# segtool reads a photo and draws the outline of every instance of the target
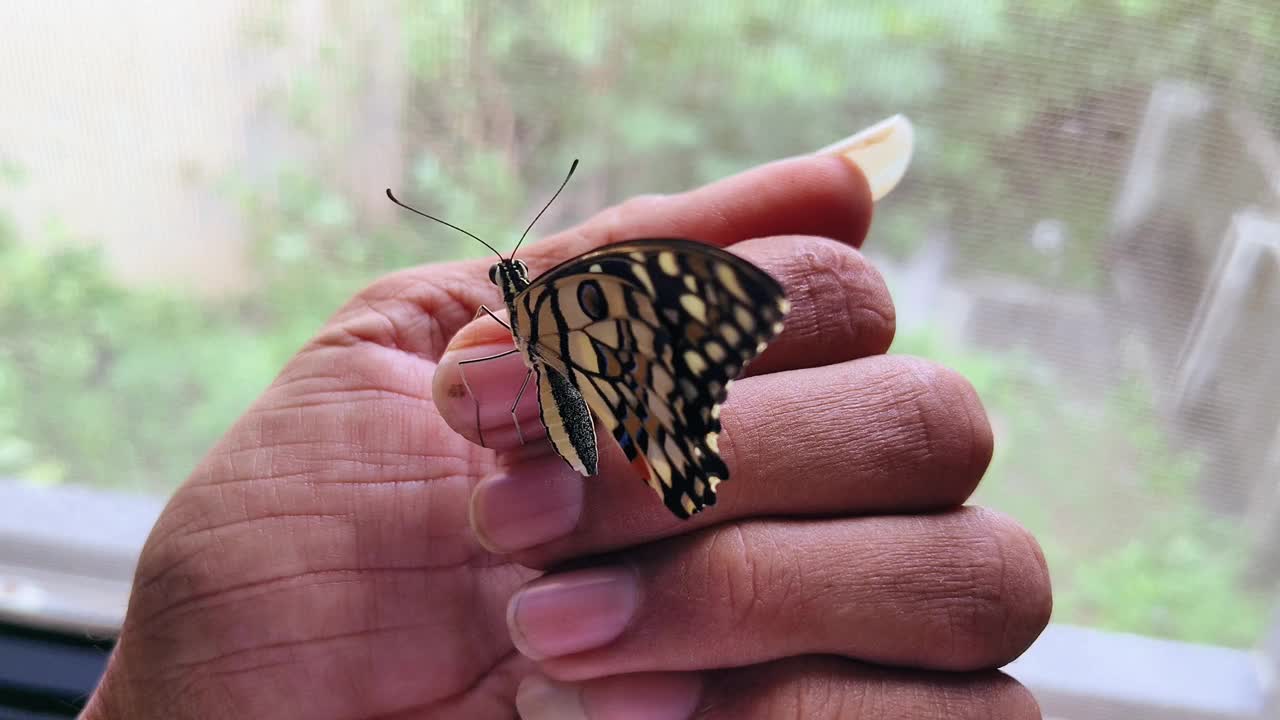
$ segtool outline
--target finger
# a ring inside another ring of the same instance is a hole
[[[636,197],[601,213],[579,226],[532,245],[520,253],[534,276],[561,261],[598,247],[627,239],[650,237],[686,237],[723,248],[753,238],[780,236],[826,237],[851,246],[860,246],[871,220],[872,202],[866,179],[856,166],[837,156],[809,156],[770,163],[682,194],[665,196],[655,195]],[[484,303],[499,307],[502,301],[485,274],[491,261],[477,261],[471,269],[475,282],[453,286],[454,297],[470,303],[467,313]],[[503,337],[487,330],[477,338],[455,337],[450,342],[450,349],[469,348],[474,342]]]
[[[1026,649],[1048,622],[1051,600],[1047,568],[1033,537],[1005,516],[978,508],[963,508],[932,516],[899,516],[817,521],[752,521],[716,527],[610,558],[604,566],[548,574],[515,593],[508,607],[508,624],[515,646],[557,679],[576,680],[628,673],[732,667],[809,654],[831,654],[877,664],[967,672],[1004,665]]]
[[[513,553],[520,563],[543,568],[569,558],[606,552],[741,518],[771,516],[819,516],[936,510],[961,504],[975,488],[992,456],[993,439],[988,419],[972,386],[960,375],[923,360],[888,354],[835,365],[745,378],[734,385],[723,411],[719,449],[731,473],[719,487],[717,504],[687,521],[676,520],[654,496],[607,434],[602,433],[599,476],[584,479],[539,442],[526,449],[540,454],[509,466],[502,474],[484,479],[473,490],[471,523],[481,541],[494,550]]]
[[[749,374],[824,365],[886,352],[894,334],[894,309],[882,278],[859,251],[828,239],[800,236],[748,240],[733,246],[732,251],[762,267],[782,284],[793,306],[782,334],[747,368]],[[433,396],[444,420],[460,434],[477,443],[483,433],[486,446],[496,449],[513,449],[521,444],[509,409],[528,370],[519,356],[477,363],[476,359],[495,356],[513,349],[511,333],[497,320],[484,314],[457,333],[435,371]],[[525,440],[540,438],[544,432],[537,419],[537,403],[530,400],[523,406],[518,418]],[[503,322],[507,319],[505,310],[493,313]],[[477,403],[481,420],[477,424]]]
[[[782,333],[746,369],[746,376],[792,369],[823,366],[887,352],[893,340],[896,324],[893,302],[881,275],[859,251],[826,238],[793,237],[752,239],[732,246],[731,250],[765,269],[781,283],[791,304]]]
[[[535,274],[578,254],[619,240],[649,237],[685,237],[723,247],[748,238],[776,235],[812,235],[833,238],[851,245],[860,245],[871,222],[873,202],[872,190],[858,163],[868,153],[842,155],[831,152],[775,161],[681,194],[637,197],[601,212],[580,225],[521,248],[520,255]],[[443,265],[432,264],[393,273],[375,282],[336,314],[312,345],[370,342],[437,359],[454,333],[471,319],[480,304],[501,305],[501,298],[486,276],[493,259],[479,259]],[[864,161],[881,168],[888,163],[877,156]],[[910,155],[909,145],[896,154],[903,163]]]
[[[577,683],[559,682],[537,674],[529,676],[519,686],[516,703],[522,720],[617,720],[635,718],[650,720],[755,720],[961,720],[1040,720],[1041,712],[1032,694],[1016,680],[996,671],[956,674],[878,668],[831,657],[799,657],[749,667],[702,673],[651,673],[617,676]]]
[[[826,236],[857,247],[863,241],[871,221],[873,206],[872,194],[866,178],[857,165],[837,156],[805,156],[768,163],[681,194],[639,196],[601,212],[576,228],[531,245],[521,256],[535,272],[597,247],[629,239],[649,237],[684,237],[723,247],[751,238],[788,235]]]

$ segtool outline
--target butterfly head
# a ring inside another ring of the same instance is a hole
[[[523,261],[516,259],[504,259],[490,267],[489,278],[494,285],[501,289],[505,301],[509,303],[522,291],[529,286],[530,282],[527,265]]]
[[[492,283],[501,289],[505,301],[510,305],[516,296],[530,285],[528,269],[524,262],[513,257],[533,226],[564,188],[578,166],[578,160],[575,159],[559,188],[552,197],[526,228],[509,256],[505,257],[491,245],[472,233],[446,221],[400,202],[388,187],[386,196],[394,203],[416,214],[454,229],[476,240],[498,256],[499,262],[490,267],[489,278]]]

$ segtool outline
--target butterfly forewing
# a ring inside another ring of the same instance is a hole
[[[729,473],[718,453],[719,411],[731,382],[780,330],[789,306],[780,285],[767,274],[739,257],[708,245],[682,239],[625,241],[572,259],[539,277],[512,302],[515,325],[532,359],[555,371],[578,392],[668,508],[683,519],[714,503],[716,487]],[[595,452],[594,432],[573,441],[568,422],[552,418],[562,427],[547,426],[560,455],[582,472],[571,458]]]

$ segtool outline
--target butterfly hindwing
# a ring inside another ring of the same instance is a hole
[[[513,303],[515,328],[528,339],[528,353],[577,392],[618,442],[628,458],[673,513],[684,519],[715,502],[715,486],[727,478],[728,470],[718,453],[719,411],[731,382],[779,331],[789,306],[779,284],[761,270],[724,250],[686,240],[640,240],[616,244],[575,258],[538,277]],[[540,400],[555,394],[554,381],[539,376]],[[562,456],[574,466],[557,439],[552,438]]]

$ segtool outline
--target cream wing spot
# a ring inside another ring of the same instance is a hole
[[[586,332],[603,344],[616,349],[619,347],[619,338],[617,324],[613,321],[598,322],[586,328]]]
[[[617,407],[620,403],[622,399],[618,392],[611,383],[602,383],[596,386],[600,394],[608,403],[612,407]]]
[[[692,350],[685,350],[683,357],[691,372],[697,374],[701,374],[706,370],[707,366],[702,356]]]
[[[699,322],[705,324],[706,322],[706,303],[700,298],[691,294],[681,294],[680,299],[681,306],[695,319]]]
[[[644,265],[640,263],[632,264],[632,269],[634,274],[650,295],[654,294],[655,290],[652,280],[647,270]]]
[[[569,338],[570,355],[573,362],[585,370],[592,373],[600,373],[599,357],[589,335],[583,332],[572,332]]]
[[[704,350],[708,358],[714,362],[718,363],[723,361],[727,355],[723,346],[714,341],[710,341],[705,345]]]
[[[716,276],[720,283],[731,293],[740,300],[744,302],[750,302],[750,298],[746,293],[740,282],[737,274],[727,264],[721,263],[716,263],[714,270]]]
[[[732,346],[737,346],[741,340],[741,336],[737,329],[733,325],[727,324],[723,324],[721,327],[721,334],[728,343]]]
[[[679,267],[674,252],[664,250],[658,253],[658,263],[661,270],[668,275],[675,276],[679,274]]]
[[[682,506],[686,512],[691,515],[695,512],[696,506],[687,493],[683,493],[680,501]]]
[[[671,469],[670,465],[664,458],[658,457],[649,457],[648,461],[654,472],[666,487],[671,487]]]
[[[676,418],[672,413],[672,408],[664,402],[656,402],[650,405],[648,409],[652,416],[658,420],[666,427],[673,427],[676,422]]]
[[[651,326],[655,326],[660,325],[652,303],[648,300],[644,298],[636,298],[636,304],[637,316],[644,322]]]
[[[654,351],[656,339],[653,330],[648,326],[641,324],[632,324],[630,328],[636,347],[642,354],[651,355]]]
[[[734,317],[737,323],[747,332],[753,332],[756,325],[755,320],[745,307],[738,305],[734,307]]]
[[[671,396],[675,389],[675,383],[669,372],[664,368],[659,365],[654,365],[651,370],[651,385],[655,393],[664,399]]]
[[[664,442],[663,448],[669,458],[675,459],[683,457],[684,455],[674,436],[668,435]]]

